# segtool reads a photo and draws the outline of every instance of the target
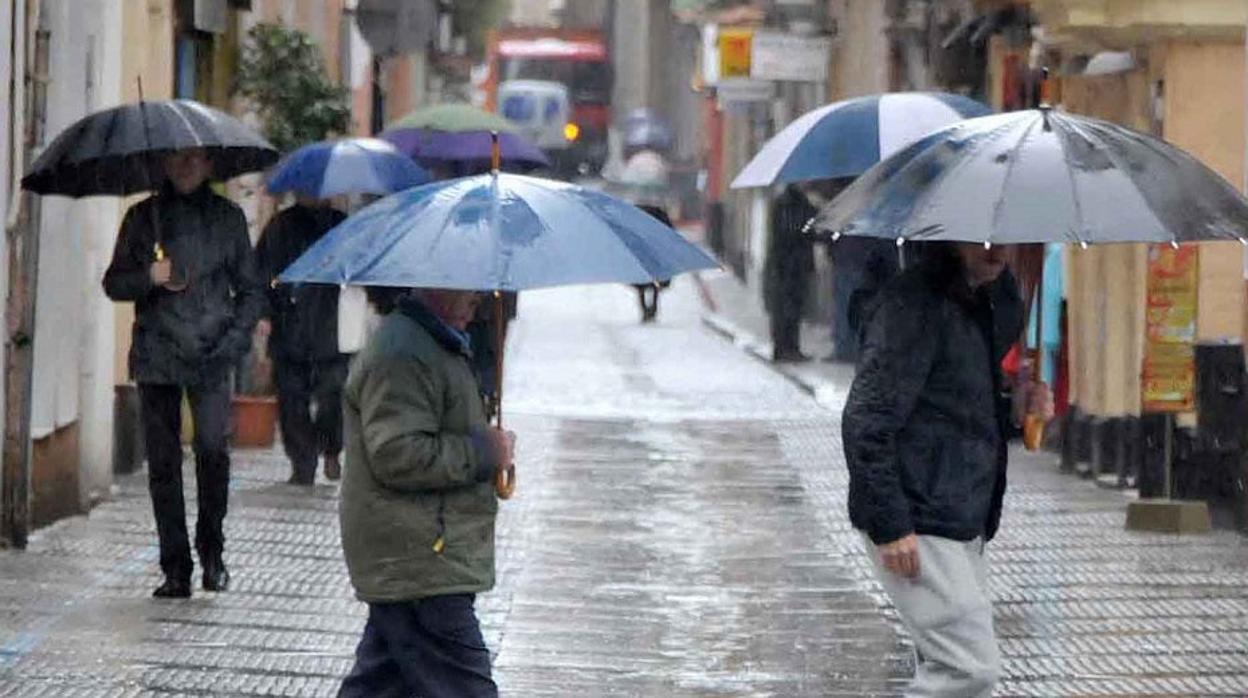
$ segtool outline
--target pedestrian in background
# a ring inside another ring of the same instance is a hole
[[[964,697],[991,696],[1001,668],[993,623],[983,546],[997,533],[1006,483],[1007,435],[1010,428],[1009,399],[1003,397],[1002,358],[1022,331],[1022,304],[1013,275],[1005,269],[1004,249],[976,244],[934,243],[924,253],[920,262],[883,288],[865,314],[867,325],[858,369],[843,416],[843,439],[850,480],[848,504],[852,524],[861,532],[879,578],[915,642],[919,665],[905,695]]]
[[[299,196],[294,204],[279,212],[266,226],[256,246],[259,267],[268,284],[266,316],[270,322],[268,352],[273,364],[283,445],[292,469],[288,483],[308,486],[313,485],[319,457],[323,457],[325,478],[339,480],[342,443],[341,395],[347,372],[347,355],[340,352],[338,332],[339,287],[319,284],[292,285],[277,282],[279,274],[346,216],[330,206],[328,201]]]
[[[671,279],[665,279],[646,284],[638,284],[634,285],[638,295],[638,300],[642,315],[642,323],[654,322],[657,318],[660,292],[671,285]],[[668,227],[672,227],[672,223],[666,211],[661,206],[643,203],[638,204],[638,208],[655,218]]]
[[[345,397],[347,460],[340,501],[341,533],[348,570],[358,598],[369,604],[369,614],[353,668],[338,693],[344,698],[418,695],[427,698],[497,697],[488,654],[474,609],[475,595],[494,585],[494,527],[498,505],[493,484],[499,469],[513,462],[515,435],[489,426],[469,359],[473,353],[466,330],[480,302],[480,293],[419,288],[400,297],[352,366]]]
[[[770,320],[770,330],[774,362],[799,362],[810,360],[800,349],[800,331],[811,277],[815,268],[812,240],[803,233],[806,223],[816,215],[817,209],[800,186],[789,184],[773,204],[764,270],[764,301]]]
[[[223,558],[223,523],[228,503],[230,460],[228,434],[231,409],[231,366],[249,350],[252,330],[262,310],[263,294],[243,213],[238,206],[213,192],[208,181],[214,167],[205,150],[191,149],[164,156],[165,183],[157,193],[129,208],[124,218],[110,265],[103,279],[104,290],[113,301],[134,301],[136,314],[129,360],[130,377],[138,384],[149,474],[149,483],[160,546],[160,566],[165,578],[153,595],[159,598],[189,598],[193,567],[186,524],[182,474],[181,409],[184,393],[189,400],[194,427],[198,501],[195,543],[203,573],[203,589],[224,592],[230,580]]]

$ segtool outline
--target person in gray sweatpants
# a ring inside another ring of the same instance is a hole
[[[1006,435],[1012,426],[999,363],[1022,330],[1022,304],[1014,277],[1006,270],[1004,250],[979,244],[935,243],[925,246],[918,263],[886,285],[863,312],[859,366],[842,419],[844,449],[850,476],[849,511],[852,524],[861,532],[878,577],[914,640],[918,664],[906,696],[990,697],[999,675],[1001,662],[993,627],[984,548],[998,528],[1006,482]]]

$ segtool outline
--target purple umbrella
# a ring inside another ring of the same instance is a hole
[[[400,128],[382,133],[381,138],[390,142],[399,150],[424,165],[430,167],[447,164],[472,163],[489,164],[491,157],[491,134],[487,131],[473,131],[455,132],[415,128]],[[505,168],[525,171],[549,166],[550,162],[544,153],[528,140],[516,134],[504,132],[499,134],[502,161]]]

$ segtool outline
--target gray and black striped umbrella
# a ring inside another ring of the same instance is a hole
[[[263,138],[236,118],[192,100],[147,101],[115,107],[88,115],[65,129],[38,158],[22,181],[23,188],[41,194],[57,194],[75,197],[95,195],[124,195],[158,188],[164,179],[159,160],[166,153],[195,148],[205,148],[214,165],[212,179],[220,181],[248,172],[264,169],[278,159],[278,151]]]
[[[1182,150],[1159,139],[1116,124],[1043,108],[971,119],[930,134],[871,168],[823,209],[810,225],[824,232],[908,240],[981,242],[995,244],[1062,242],[1082,244],[1125,242],[1174,243],[1209,240],[1239,240],[1248,244],[1248,201],[1227,181]]]

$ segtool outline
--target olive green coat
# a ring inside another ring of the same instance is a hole
[[[490,589],[494,583],[494,525],[498,506],[491,480],[495,467],[483,433],[487,425],[478,388],[466,355],[422,308],[390,312],[353,364],[344,392],[346,455],[340,505],[342,541],[350,576],[359,598],[367,602],[396,602],[454,593],[475,593]]]

